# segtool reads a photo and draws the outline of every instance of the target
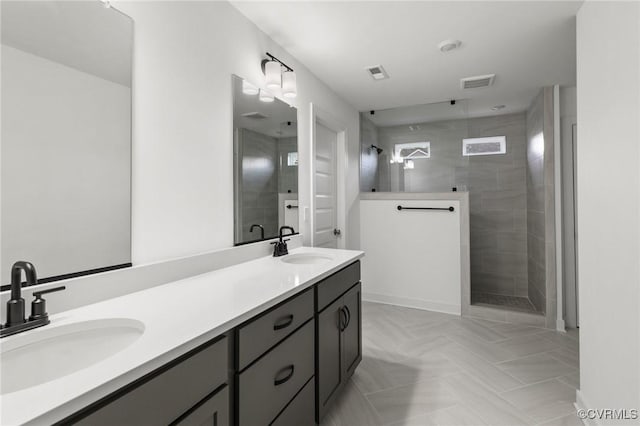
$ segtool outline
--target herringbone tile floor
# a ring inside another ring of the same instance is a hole
[[[363,302],[363,360],[334,407],[325,420],[322,426],[431,425],[506,425],[583,425],[574,413],[575,389],[579,385],[578,336],[576,331],[563,334],[541,328],[479,320],[420,310]]]

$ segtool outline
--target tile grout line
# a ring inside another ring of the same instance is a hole
[[[559,381],[559,378],[565,376],[558,376],[554,377],[542,380],[522,386],[511,389],[507,391],[499,392],[500,395],[510,392],[524,389],[531,386],[537,385],[548,382],[554,381],[559,383],[572,389],[573,389],[573,387],[563,382]]]

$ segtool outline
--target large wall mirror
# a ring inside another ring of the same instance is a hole
[[[35,264],[41,282],[131,265],[131,98],[133,21],[104,2],[96,1],[1,1],[1,9],[2,101],[1,160],[1,270],[3,286],[10,283],[10,266],[19,259]]]
[[[297,109],[268,94],[260,93],[256,86],[237,76],[233,76],[234,164],[234,214],[235,224],[234,241],[236,245],[248,243],[276,237],[280,226],[290,226],[298,232],[298,168]]]

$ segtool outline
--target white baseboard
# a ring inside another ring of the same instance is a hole
[[[399,297],[367,292],[362,292],[362,300],[367,301],[400,306],[445,313],[457,315],[461,315],[461,306],[417,299]]]
[[[576,390],[576,401],[573,405],[576,407],[576,411],[581,410],[588,410],[591,406],[586,403],[580,390]],[[600,424],[594,419],[581,419],[582,423],[586,426],[597,426]]]
[[[557,319],[556,322],[556,329],[559,333],[560,332],[566,333],[566,329],[565,322],[563,319]]]

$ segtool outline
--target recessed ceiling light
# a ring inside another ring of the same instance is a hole
[[[456,49],[460,47],[461,45],[461,41],[459,40],[447,39],[449,40],[445,40],[438,44],[438,48],[441,52],[445,53]]]
[[[503,109],[506,108],[506,105],[498,105],[491,107],[491,110],[494,111],[498,111]]]

